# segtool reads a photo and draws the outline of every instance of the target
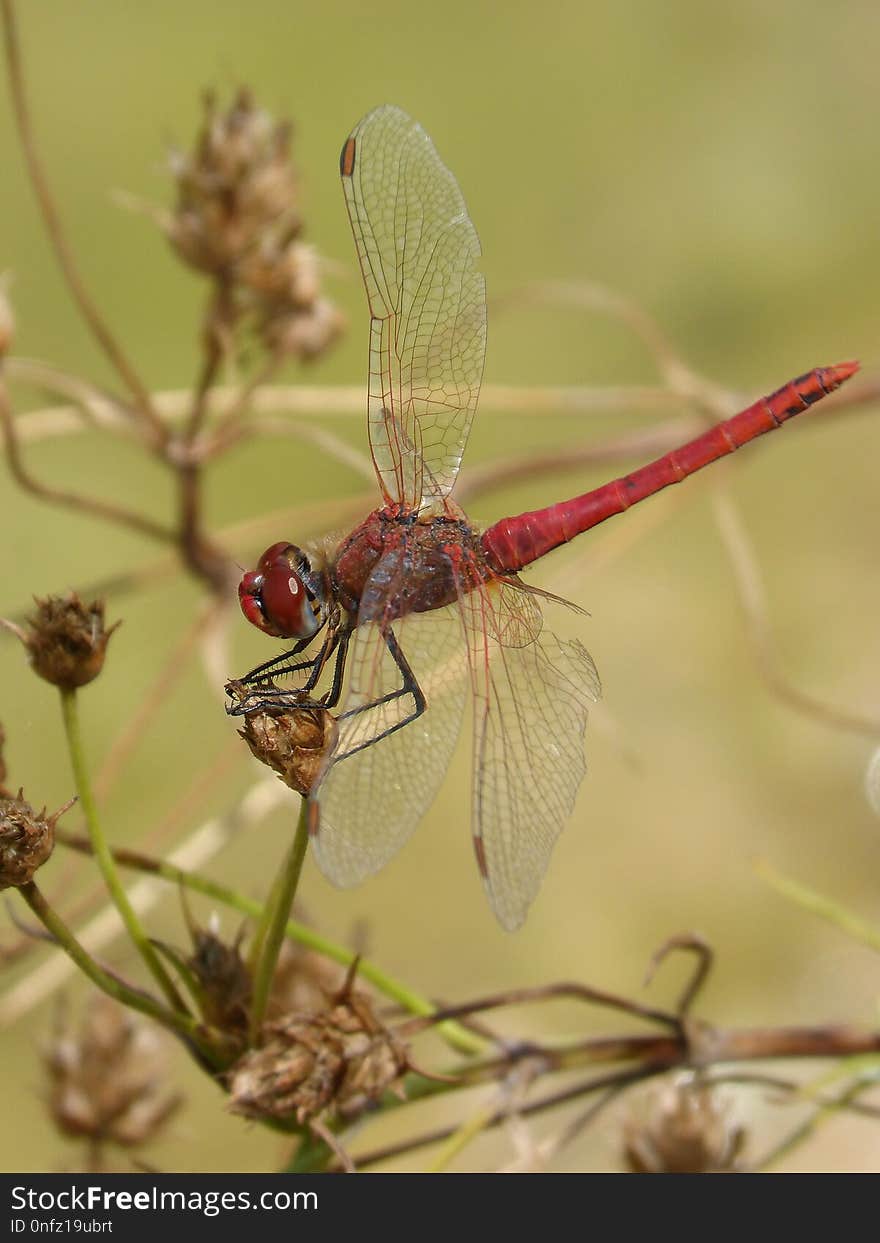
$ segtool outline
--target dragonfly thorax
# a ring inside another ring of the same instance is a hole
[[[255,570],[244,573],[239,586],[239,599],[244,616],[261,631],[277,638],[306,639],[317,633],[327,620],[327,580],[324,572],[314,569],[305,553],[297,545],[279,541],[262,554]]]

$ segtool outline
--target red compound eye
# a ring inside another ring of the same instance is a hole
[[[239,584],[239,597],[242,610],[247,620],[264,632],[275,637],[299,639],[308,638],[318,630],[320,623],[320,604],[307,589],[299,570],[307,573],[308,563],[297,547],[286,543],[272,545],[261,557],[256,570],[246,573]]]

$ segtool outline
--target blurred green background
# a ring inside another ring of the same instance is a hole
[[[331,3],[95,0],[87,6],[47,0],[19,8],[34,117],[47,167],[89,286],[153,388],[181,388],[194,377],[203,283],[181,267],[149,221],[114,205],[112,189],[167,204],[166,143],[188,144],[199,120],[201,88],[252,85],[262,105],[294,120],[309,238],[335,266],[327,287],[351,324],[339,348],[290,382],[359,384],[365,380],[367,317],[336,170],[339,146],[355,121],[378,102],[396,102],[421,121],[459,180],[481,238],[490,298],[544,277],[606,282],[653,314],[694,368],[749,397],[813,366],[860,356],[870,376],[880,361],[880,167],[877,132],[880,8],[869,2],[614,3]],[[335,892],[308,862],[302,892],[310,917],[339,939],[364,920],[370,955],[429,995],[457,1000],[504,987],[575,978],[624,993],[638,992],[649,955],[667,935],[693,928],[711,940],[719,961],[700,1008],[719,1025],[875,1020],[877,963],[866,950],[784,902],[753,875],[760,855],[880,924],[880,826],[862,792],[871,740],[795,713],[770,696],[755,668],[704,477],[603,528],[534,569],[530,580],[578,601],[591,616],[559,626],[584,638],[602,674],[606,699],[588,734],[590,773],[525,928],[513,937],[499,931],[483,898],[469,843],[466,746],[443,793],[408,847],[380,876],[354,892]],[[876,715],[880,698],[879,411],[868,408],[842,418],[814,416],[743,453],[727,477],[759,552],[782,669],[802,689],[850,711]],[[74,311],[41,230],[5,104],[0,111],[0,268],[14,271],[19,351],[107,381],[109,373]],[[621,326],[568,310],[507,310],[491,317],[486,382],[517,384],[651,384],[656,373],[643,348]],[[89,583],[153,558],[148,542],[25,498],[3,477],[0,613],[19,613],[33,594]],[[194,662],[105,806],[115,840],[140,842],[233,733],[215,691]],[[180,575],[109,604],[125,620],[104,675],[83,699],[89,751],[96,767],[128,721],[196,606],[199,591]],[[276,508],[354,494],[364,485],[348,467],[289,440],[248,445],[211,474],[207,504],[214,529]],[[224,1113],[219,1093],[175,1054],[172,1071],[190,1104],[147,1156],[161,1170],[256,1170],[278,1166],[279,1141]],[[18,648],[0,645],[10,776],[38,804],[61,804],[72,791],[53,691],[27,674]],[[39,1171],[77,1162],[46,1121],[37,1048],[51,1021],[47,1003],[3,1033],[2,1090],[7,1127],[0,1128],[0,1168]],[[90,434],[34,446],[28,459],[40,478],[169,511],[169,482],[132,449]],[[464,465],[651,426],[645,411],[578,418],[505,416],[484,407]],[[231,844],[210,868],[252,895],[264,893],[294,823],[290,808]],[[837,1116],[787,1162],[786,1169],[877,1169],[880,1127]],[[484,495],[469,510],[485,522],[602,483],[604,471],[579,471]],[[243,756],[201,791],[172,840],[227,807],[254,777]],[[620,1109],[571,1147],[555,1169],[618,1168]],[[800,1115],[748,1092],[734,1098],[756,1157]],[[553,1008],[521,1018],[520,1031],[599,1030],[602,1020]],[[471,1148],[459,1168],[494,1168],[510,1156],[509,1141],[493,1134]],[[236,627],[234,673],[270,654],[243,622]],[[159,936],[181,940],[178,898],[172,893],[150,922]],[[356,448],[366,447],[362,421],[321,416]],[[684,975],[671,963],[650,994],[668,1002]]]

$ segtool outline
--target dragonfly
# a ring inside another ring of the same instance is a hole
[[[296,722],[333,722],[307,793],[310,832],[319,868],[338,887],[354,886],[383,867],[408,839],[444,781],[470,699],[472,714],[472,838],[478,869],[493,911],[505,930],[519,928],[542,882],[555,843],[574,806],[585,771],[584,739],[589,709],[600,697],[600,681],[592,659],[577,638],[559,638],[543,622],[549,594],[523,580],[520,572],[562,544],[785,422],[838,388],[857,368],[856,362],[812,370],[658,460],[586,494],[477,529],[451,497],[477,406],[486,349],[486,298],[479,242],[457,182],[421,126],[396,107],[385,105],[367,114],[347,138],[339,158],[342,184],[370,312],[367,427],[381,504],[344,538],[305,549],[285,540],[272,545],[240,582],[239,599],[246,619],[273,638],[293,641],[292,647],[238,679],[231,714],[287,714]],[[280,676],[295,679],[291,688],[278,686]]]

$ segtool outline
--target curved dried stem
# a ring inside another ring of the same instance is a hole
[[[571,999],[626,1013],[678,1031],[678,1019],[667,1012],[645,1006],[639,1002],[575,982],[563,982],[550,985],[508,990],[469,1002],[442,1008],[431,1015],[410,1020],[402,1025],[400,1035],[410,1037],[438,1023],[476,1013],[482,1014],[495,1009],[553,999]]]
[[[791,684],[780,670],[771,635],[767,604],[757,559],[738,509],[731,497],[716,481],[713,486],[713,510],[722,545],[732,568],[738,597],[745,616],[748,636],[758,672],[773,696],[800,713],[832,728],[855,733],[875,739],[880,735],[880,719],[844,711],[800,690]]]
[[[661,945],[651,958],[644,980],[644,987],[648,987],[653,980],[657,970],[670,953],[678,950],[694,954],[697,959],[696,965],[676,1005],[675,1013],[681,1021],[686,1019],[694,1002],[702,989],[711,970],[714,959],[714,952],[709,944],[699,935],[692,933],[674,935]]]
[[[698,404],[708,412],[720,417],[734,412],[739,400],[728,391],[702,377],[690,367],[673,347],[655,319],[642,308],[617,291],[597,282],[558,280],[533,282],[518,288],[492,302],[493,308],[502,309],[511,306],[547,306],[590,311],[618,319],[644,344],[652,356],[668,388],[674,393]]]
[[[161,444],[165,436],[165,429],[153,406],[149,393],[100,313],[85,286],[65,234],[37,149],[26,94],[15,10],[13,0],[0,0],[0,12],[3,18],[6,57],[13,111],[24,156],[50,241],[75,302],[97,341],[132,396],[139,416],[150,429],[156,444]]]
[[[114,740],[95,779],[95,793],[101,801],[105,798],[168,698],[184,671],[197,644],[205,622],[205,612],[203,608],[176,639],[168,656],[140,702],[129,716],[124,727]]]
[[[84,425],[102,428],[131,439],[144,440],[140,425],[132,423],[128,406],[111,393],[86,378],[66,371],[44,360],[15,356],[4,359],[8,379],[75,403],[74,408],[65,407],[48,408],[49,417],[41,423],[40,412],[26,416],[29,430],[18,438],[25,440],[67,431],[66,415],[75,411],[79,418],[78,429]]]
[[[31,475],[23,462],[16,433],[16,427],[8,397],[4,376],[4,368],[0,363],[0,420],[7,459],[13,477],[24,490],[45,501],[123,526],[154,539],[167,543],[176,541],[174,531],[146,516],[111,502],[105,502],[96,498],[45,485]]]

